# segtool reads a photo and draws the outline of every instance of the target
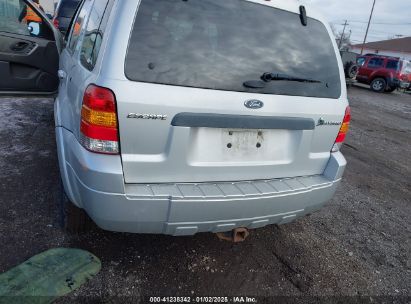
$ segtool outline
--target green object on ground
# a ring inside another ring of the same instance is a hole
[[[55,248],[34,256],[25,262],[0,275],[0,304],[21,303],[33,303],[37,304],[50,303],[56,299],[73,291],[94,277],[101,270],[101,264],[100,260],[89,252],[77,249],[63,248]]]

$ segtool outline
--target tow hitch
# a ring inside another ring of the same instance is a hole
[[[219,239],[227,241],[236,243],[245,241],[247,237],[248,237],[250,233],[248,229],[246,228],[236,228],[231,231],[216,233],[216,234]]]

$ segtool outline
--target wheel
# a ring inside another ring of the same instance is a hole
[[[371,83],[370,88],[375,92],[381,93],[384,92],[387,86],[387,83],[385,79],[381,78],[375,78]]]
[[[359,67],[354,63],[348,64],[345,70],[346,77],[350,79],[355,79],[358,73],[359,69]]]
[[[76,206],[70,201],[65,192],[63,184],[60,179],[59,192],[59,199],[60,223],[61,228],[67,232],[74,234],[78,234],[86,232],[91,229],[92,225],[92,221],[84,210]]]

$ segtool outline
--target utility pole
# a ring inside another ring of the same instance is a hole
[[[370,16],[368,23],[366,32],[362,46],[361,53],[362,56],[364,49],[366,41],[368,34],[369,29],[373,14],[376,2],[376,0],[373,0],[373,4]]]
[[[340,38],[339,45],[339,51],[341,48],[344,37],[346,26],[349,25],[347,20],[344,21],[346,22],[342,25],[344,26],[343,31]]]

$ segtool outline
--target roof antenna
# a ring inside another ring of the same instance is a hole
[[[300,12],[300,19],[303,26],[307,26],[307,19],[306,10],[305,6],[301,5],[299,8]]]

